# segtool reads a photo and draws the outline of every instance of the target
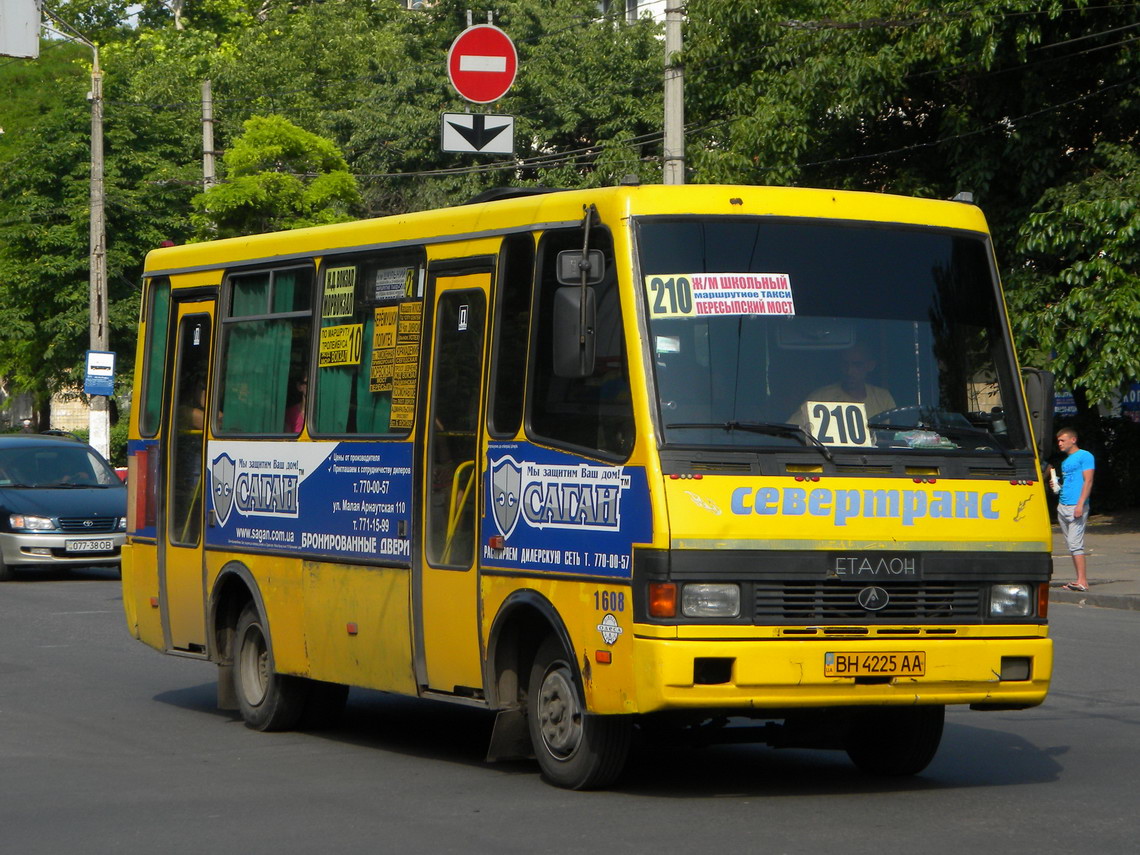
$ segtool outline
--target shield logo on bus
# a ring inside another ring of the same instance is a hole
[[[235,462],[228,454],[223,453],[212,461],[210,473],[211,477],[213,506],[218,520],[219,525],[225,525],[233,505],[233,492],[236,467]]]
[[[520,492],[522,476],[521,467],[508,455],[491,465],[491,503],[496,524],[503,537],[509,537],[513,531],[518,520],[520,509]]]

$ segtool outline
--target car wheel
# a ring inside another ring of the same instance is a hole
[[[251,602],[242,612],[237,624],[234,645],[234,685],[241,714],[247,726],[258,731],[288,730],[296,725],[304,711],[310,688],[307,680],[274,672],[269,638],[257,609]]]
[[[850,758],[861,771],[878,776],[907,776],[919,773],[931,762],[939,746],[943,732],[945,706],[921,706],[909,708],[868,711],[856,715],[846,739],[845,747]]]
[[[606,786],[616,780],[625,766],[631,742],[631,719],[626,715],[587,715],[575,677],[573,660],[564,653],[561,643],[552,636],[540,648],[531,673],[528,694],[528,722],[533,749],[544,777],[555,786],[577,790]]]

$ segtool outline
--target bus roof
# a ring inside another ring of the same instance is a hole
[[[988,229],[982,212],[971,204],[864,192],[741,185],[626,186],[547,192],[358,221],[161,248],[148,252],[143,273],[147,276],[278,261],[283,263],[337,250],[341,252],[465,240],[527,230],[576,225],[581,221],[585,204],[595,204],[603,223],[634,216],[663,215],[800,217],[929,226],[987,233]]]

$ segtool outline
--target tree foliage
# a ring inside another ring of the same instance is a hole
[[[281,116],[252,117],[244,123],[244,132],[225,155],[224,161],[228,178],[195,197],[193,221],[202,237],[226,237],[346,221],[362,203],[355,182],[342,155],[330,141],[297,127]]]
[[[494,185],[585,187],[616,183],[629,173],[654,182],[661,174],[663,28],[649,19],[628,25],[620,11],[603,17],[595,0],[496,0],[494,22],[511,34],[519,53],[519,76],[507,96],[488,108],[468,105],[446,82],[446,54],[472,7],[479,24],[486,13],[466,0],[442,0],[417,13],[389,0],[62,0],[53,9],[100,46],[106,79],[108,248],[112,290],[112,345],[129,370],[139,273],[146,250],[162,241],[315,223],[354,214],[377,215],[459,203]],[[1097,400],[1138,374],[1136,217],[1140,60],[1134,3],[1117,0],[769,0],[763,3],[687,0],[684,54],[689,181],[826,186],[945,198],[969,189],[990,218],[1020,345],[1034,362],[1049,364],[1081,400]],[[52,42],[38,61],[16,61],[0,68],[5,135],[0,136],[0,290],[8,322],[0,332],[0,372],[42,391],[77,374],[86,344],[88,51]],[[439,151],[440,113],[469,109],[516,116],[514,157],[458,155]],[[216,150],[224,153],[217,188],[202,194],[201,81],[213,81]]]
[[[697,128],[689,139],[693,180],[813,185],[945,198],[970,190],[991,221],[1023,349],[1056,371],[1061,384],[1099,400],[1139,375],[1140,335],[1135,322],[1137,280],[1135,218],[1126,194],[1135,192],[1135,149],[1140,131],[1140,63],[1134,3],[1033,0],[854,0],[840,5],[824,0],[774,0],[759,5],[689,0],[685,50],[687,117]]]
[[[1140,378],[1140,157],[1134,148],[1104,143],[1097,147],[1088,163],[1086,175],[1046,191],[1021,226],[1018,247],[1021,264],[1009,277],[1011,309],[1025,351],[1039,360],[1052,359],[1063,387],[1081,391],[1087,402],[1111,398],[1124,379]]]

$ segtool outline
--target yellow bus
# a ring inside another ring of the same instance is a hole
[[[1051,535],[1034,436],[1047,436],[1049,375],[1019,372],[985,218],[973,204],[821,190],[743,186],[624,186],[590,190],[507,194],[443,210],[158,249],[147,256],[129,449],[129,525],[122,569],[128,629],[153,648],[218,664],[218,702],[261,731],[318,725],[342,710],[350,686],[471,705],[496,712],[488,758],[535,757],[546,780],[569,789],[606,786],[623,770],[634,734],[838,748],[870,774],[917,774],[938,749],[947,704],[996,711],[1032,707],[1045,699],[1053,666],[1047,619]]]

